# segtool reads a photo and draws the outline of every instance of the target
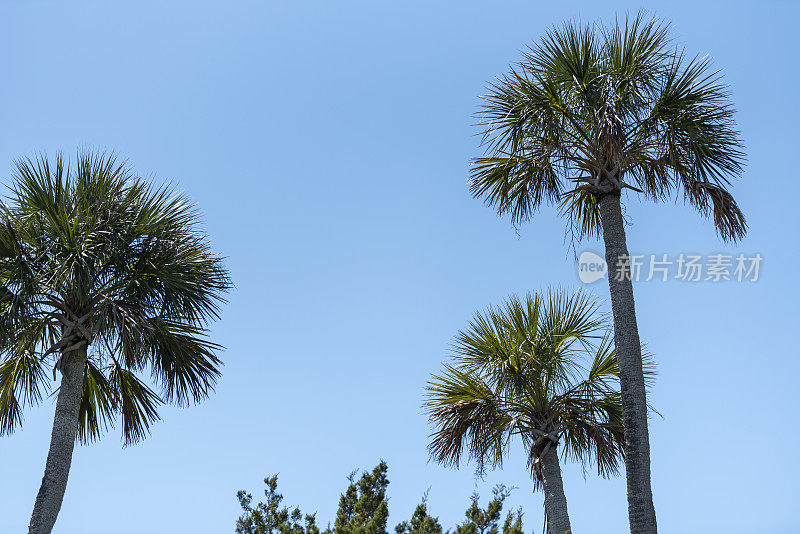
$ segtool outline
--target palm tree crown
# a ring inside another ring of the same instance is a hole
[[[747,229],[745,218],[728,190],[731,178],[740,175],[744,158],[740,137],[735,128],[726,86],[707,58],[688,58],[670,42],[669,26],[640,14],[608,28],[571,22],[548,32],[508,74],[491,84],[480,116],[488,155],[475,160],[470,190],[501,214],[509,214],[515,223],[526,221],[543,203],[556,204],[570,219],[578,237],[600,233],[599,198],[626,189],[658,201],[677,193],[704,215],[711,215],[719,233],[724,240],[738,240]]]
[[[568,294],[562,291],[551,291],[544,295],[529,295],[523,300],[514,296],[500,308],[492,308],[475,316],[468,329],[459,333],[455,339],[453,361],[429,382],[426,408],[435,427],[428,450],[436,461],[457,466],[464,457],[476,461],[480,469],[501,465],[511,438],[521,437],[534,478],[534,487],[538,487],[543,477],[541,461],[550,449],[561,445],[562,456],[579,461],[595,463],[599,474],[605,476],[616,474],[623,447],[622,413],[619,390],[619,371],[604,315],[598,313],[598,302],[582,292]]]
[[[230,283],[221,259],[212,254],[207,238],[198,228],[199,213],[184,195],[169,187],[155,187],[137,178],[125,164],[119,164],[113,156],[81,154],[72,168],[59,155],[53,163],[43,157],[18,161],[14,185],[0,217],[0,434],[12,432],[21,422],[25,405],[38,403],[49,386],[48,369],[55,375],[67,354],[78,349],[87,350],[77,438],[85,442],[96,438],[121,415],[124,444],[135,442],[147,435],[150,424],[158,418],[158,406],[165,401],[184,404],[204,398],[213,388],[221,363],[215,354],[220,347],[206,338],[207,322],[215,318]],[[151,386],[136,374],[149,373]]]

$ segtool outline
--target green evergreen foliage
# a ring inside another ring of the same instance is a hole
[[[470,507],[465,512],[466,520],[454,530],[452,534],[500,534],[500,523],[504,501],[509,496],[511,489],[499,484],[493,491],[493,498],[484,509],[479,506],[479,497],[478,493],[473,493]],[[522,534],[522,509],[508,513],[502,527],[502,534]]]
[[[409,521],[404,521],[395,526],[395,530],[396,534],[443,534],[443,530],[437,518],[429,515],[427,509],[427,491],[421,502],[416,508]]]
[[[277,474],[264,479],[266,502],[260,502],[253,508],[252,503],[252,495],[244,491],[237,492],[237,497],[244,512],[237,521],[235,534],[320,534],[315,522],[315,514],[303,515],[297,506],[291,510],[286,507],[281,508],[283,496],[277,492]],[[304,524],[300,523],[304,518]]]
[[[348,487],[340,497],[338,512],[333,527],[328,526],[322,534],[387,534],[388,504],[386,493],[389,482],[387,475],[388,465],[382,460],[372,471],[363,473],[356,481],[356,472],[350,473]],[[443,530],[438,518],[428,514],[427,492],[409,520],[401,522],[394,527],[395,534],[522,534],[522,509],[509,512],[501,524],[504,501],[509,496],[511,489],[501,484],[494,488],[492,500],[483,509],[479,503],[479,494],[473,494],[463,522],[452,530]],[[320,534],[316,521],[316,514],[303,514],[299,508],[282,507],[283,496],[277,492],[277,475],[264,479],[266,501],[253,506],[251,494],[240,490],[237,496],[243,511],[236,524],[236,534]]]
[[[389,482],[387,476],[388,465],[382,460],[370,473],[364,473],[358,481],[354,482],[356,473],[351,473],[349,478],[350,484],[346,491],[341,497],[333,532],[337,534],[387,534],[386,526],[388,517],[388,505],[385,494]]]

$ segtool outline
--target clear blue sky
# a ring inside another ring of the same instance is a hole
[[[518,486],[511,501],[525,507],[526,531],[541,530],[542,496],[532,494],[521,455],[514,455],[503,470],[476,484],[470,467],[455,472],[428,463],[425,447],[429,429],[420,408],[425,380],[447,355],[448,343],[474,312],[515,292],[579,285],[561,221],[549,208],[518,231],[468,195],[468,159],[479,154],[472,116],[487,81],[501,73],[547,27],[571,17],[594,20],[642,7],[632,2],[136,2],[42,2],[4,2],[0,8],[0,180],[7,184],[15,157],[84,146],[117,150],[143,174],[176,181],[202,208],[216,251],[226,256],[236,287],[213,336],[226,347],[224,375],[213,398],[191,410],[167,408],[147,441],[123,451],[117,430],[95,445],[77,448],[57,534],[231,532],[238,513],[235,492],[242,487],[260,493],[262,477],[278,471],[285,499],[330,521],[349,472],[386,458],[390,467],[391,525],[407,517],[429,486],[431,510],[449,527],[459,520],[474,489],[486,495],[496,481]],[[642,253],[760,252],[764,257],[760,281],[754,284],[639,283],[636,292],[641,334],[657,357],[660,375],[650,400],[664,416],[653,420],[651,433],[655,500],[662,533],[786,534],[800,532],[797,391],[800,361],[790,336],[798,326],[797,166],[798,8],[794,3],[688,2],[650,7],[674,23],[675,34],[690,53],[711,54],[730,82],[750,160],[735,192],[752,226],[742,245],[730,248],[717,240],[711,224],[679,204],[628,203],[630,249]],[[0,440],[0,532],[24,532],[41,477],[54,407],[50,401],[27,413],[22,431]],[[624,479],[604,480],[568,464],[565,484],[575,532],[624,533],[627,524]],[[591,287],[605,299],[608,287],[600,282]]]

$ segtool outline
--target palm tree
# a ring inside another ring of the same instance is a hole
[[[0,433],[10,433],[21,424],[24,407],[40,402],[48,384],[49,370],[61,373],[49,452],[29,528],[31,534],[50,534],[61,506],[76,439],[86,442],[96,439],[120,415],[125,446],[146,437],[163,401],[184,405],[204,399],[213,389],[221,364],[215,353],[221,348],[207,339],[206,324],[216,317],[230,283],[221,259],[212,253],[206,236],[198,229],[199,213],[186,197],[169,187],[155,187],[137,178],[125,164],[118,164],[113,155],[81,153],[71,168],[59,154],[54,163],[44,157],[18,161],[10,195],[0,214]],[[150,385],[136,374],[150,371]]]
[[[633,534],[654,534],[657,530],[650,480],[650,457],[645,386],[621,202],[622,191],[656,201],[678,195],[704,215],[711,216],[722,240],[739,240],[746,232],[746,220],[729,191],[730,180],[741,173],[744,156],[725,85],[707,58],[689,58],[671,43],[668,26],[641,14],[606,28],[570,22],[549,32],[525,54],[522,62],[490,86],[481,115],[487,156],[476,159],[471,176],[471,192],[517,224],[527,221],[543,203],[557,205],[570,222],[574,237],[603,235],[609,273],[609,280],[617,356],[620,363],[630,526]]]
[[[456,336],[453,361],[429,382],[426,408],[435,427],[429,447],[432,458],[441,463],[457,466],[464,456],[477,462],[480,470],[501,465],[513,437],[519,437],[526,451],[535,489],[543,488],[549,534],[571,532],[558,457],[595,463],[600,476],[615,474],[623,452],[623,432],[618,367],[604,315],[598,313],[598,302],[583,292],[568,294],[562,291],[551,291],[544,295],[529,295],[523,300],[513,297],[501,307],[477,314],[467,329]]]

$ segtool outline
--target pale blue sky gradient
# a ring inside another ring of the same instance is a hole
[[[516,292],[579,284],[561,219],[549,208],[518,230],[470,197],[467,186],[469,158],[479,155],[472,116],[487,82],[504,71],[549,26],[572,17],[594,20],[642,7],[636,2],[286,2],[4,2],[0,6],[0,181],[7,185],[15,157],[82,147],[109,148],[130,159],[140,174],[177,182],[200,205],[216,250],[226,256],[236,287],[213,336],[226,347],[224,375],[213,398],[192,409],[165,408],[149,440],[122,450],[118,430],[77,451],[56,534],[229,533],[238,514],[235,492],[243,487],[260,494],[262,477],[277,471],[286,500],[331,521],[349,471],[389,461],[391,525],[406,518],[429,486],[431,511],[448,527],[459,521],[473,489],[487,496],[496,481],[519,487],[510,501],[525,508],[526,532],[541,530],[542,496],[531,494],[522,455],[514,454],[503,470],[476,484],[470,467],[455,472],[426,462],[427,424],[420,407],[426,379],[446,357],[450,340],[475,312]],[[738,247],[723,245],[708,222],[679,203],[650,204],[627,199],[629,249],[639,253],[762,253],[761,280],[754,284],[639,283],[636,292],[641,335],[657,358],[660,374],[650,400],[664,417],[652,419],[653,486],[661,533],[786,534],[800,532],[797,391],[800,366],[796,348],[799,214],[796,197],[798,138],[798,6],[792,2],[690,2],[645,5],[674,23],[675,34],[690,54],[710,54],[729,80],[750,163],[734,191],[749,219],[750,233]],[[54,406],[49,401],[27,413],[22,431],[0,439],[0,532],[24,532],[43,470]],[[575,532],[598,534],[624,533],[627,524],[624,479],[604,480],[567,464],[565,484]],[[608,286],[597,282],[591,289],[607,299]],[[590,240],[578,249],[602,250]]]

